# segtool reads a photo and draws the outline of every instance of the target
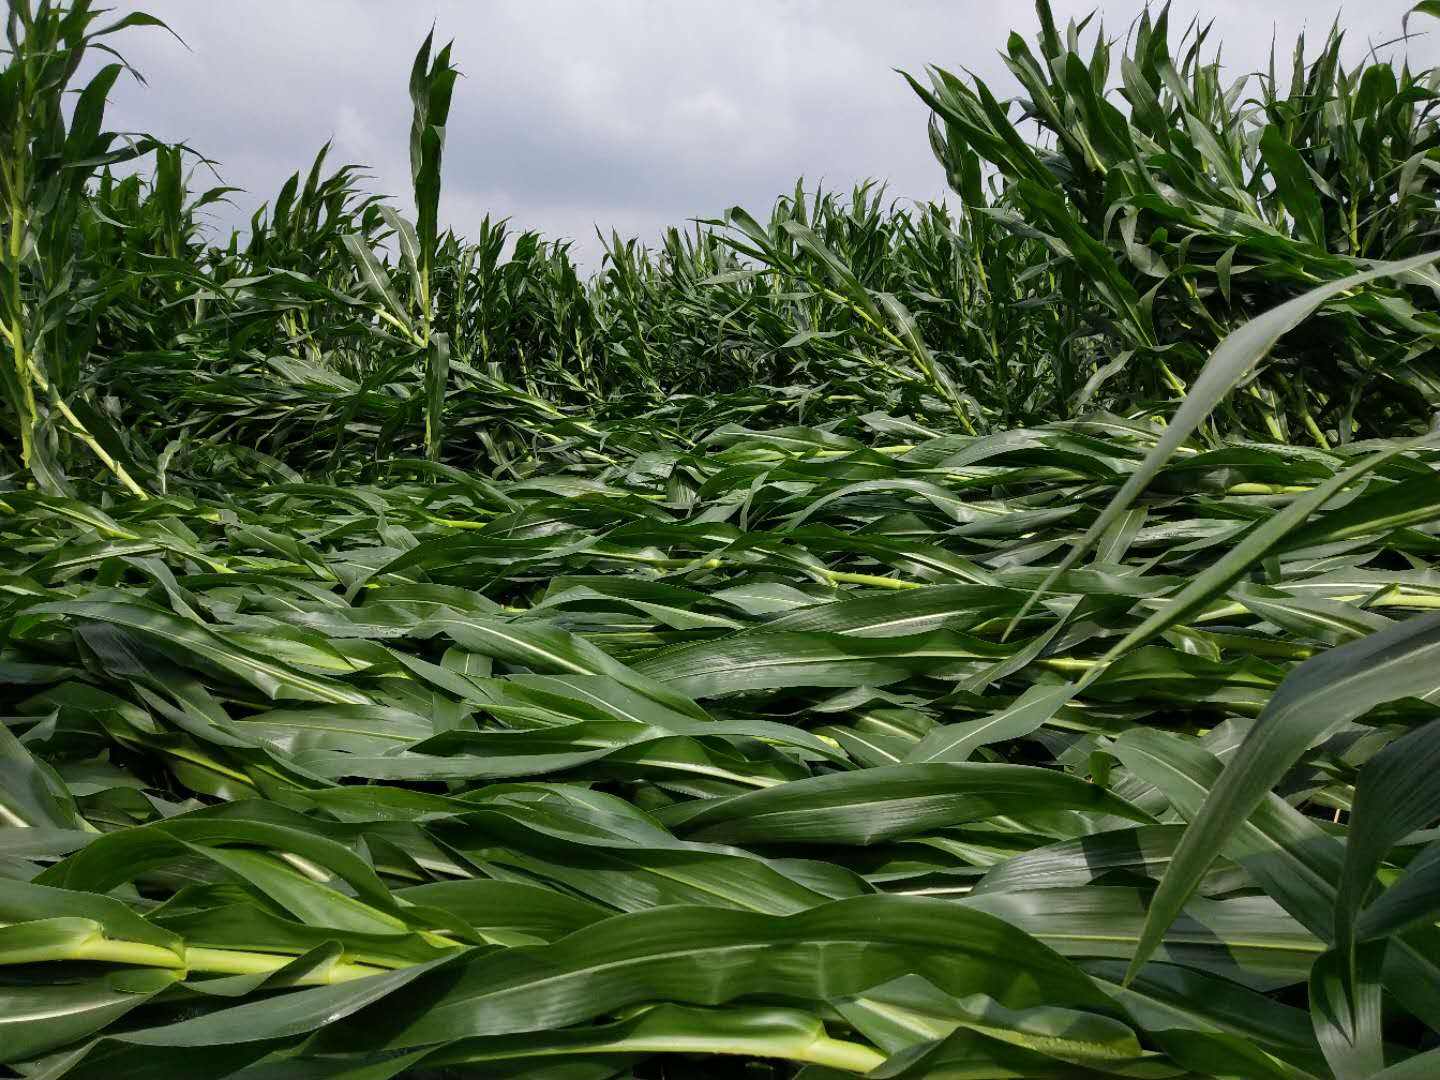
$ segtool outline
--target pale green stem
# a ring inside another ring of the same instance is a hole
[[[1299,412],[1303,425],[1316,442],[1318,446],[1325,450],[1331,449],[1330,441],[1319,427],[1308,407],[1302,403]]]
[[[923,587],[923,583],[905,581],[901,579],[839,571],[821,570],[820,573],[833,583],[845,583],[897,590],[903,590]]]
[[[277,972],[296,959],[294,955],[199,947],[182,947],[178,953],[168,948],[147,943],[109,938],[98,933],[82,941],[54,950],[49,949],[33,954],[12,954],[8,962],[82,961],[121,964],[186,972],[237,975],[268,975]],[[338,960],[304,974],[295,980],[295,985],[328,985],[383,973],[387,969],[377,965]]]
[[[1271,495],[1304,493],[1313,489],[1309,486],[1303,485],[1277,485],[1257,483],[1239,483],[1226,488],[1226,494],[1233,495]]]
[[[1184,381],[1162,360],[1157,360],[1158,367],[1165,382],[1178,394],[1183,398],[1188,392],[1188,388]]]
[[[1037,660],[1036,665],[1051,670],[1065,673],[1089,671],[1101,664],[1101,660],[1074,658],[1055,657]]]
[[[768,1058],[817,1065],[859,1074],[866,1074],[885,1062],[885,1056],[869,1046],[835,1039],[823,1034],[804,1044],[783,1043],[761,1036],[751,1040],[739,1040],[687,1033],[655,1038],[628,1038],[611,1043],[602,1043],[584,1047],[584,1052],[593,1054],[616,1053],[708,1054]],[[514,1061],[513,1053],[494,1054],[483,1052],[442,1060],[447,1064],[474,1064],[499,1060]],[[538,1058],[563,1055],[575,1052],[569,1047],[535,1049],[524,1056]]]

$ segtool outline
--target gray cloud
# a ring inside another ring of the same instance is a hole
[[[443,214],[462,234],[487,211],[574,241],[589,266],[599,262],[595,226],[650,240],[661,227],[742,204],[761,211],[800,175],[842,188],[867,177],[885,179],[893,196],[929,199],[942,193],[943,179],[928,150],[923,107],[893,69],[920,71],[926,63],[973,71],[999,87],[1013,86],[998,56],[1010,29],[1030,36],[1037,22],[1031,5],[973,0],[912,0],[882,4],[858,0],[597,0],[426,0],[401,4],[371,0],[256,0],[244,4],[162,0],[123,0],[165,18],[190,48],[153,29],[129,32],[118,44],[148,79],[148,88],[122,81],[112,96],[110,125],[185,141],[218,161],[225,180],[247,190],[216,217],[217,228],[237,227],[329,138],[333,160],[367,163],[374,188],[406,202],[409,105],[405,86],[413,53],[433,21],[440,39],[455,38],[455,58],[465,76],[457,86],[448,133]],[[1264,66],[1274,32],[1284,59],[1302,27],[1319,40],[1335,11],[1322,0],[1208,0],[1202,5],[1234,75]],[[1397,35],[1412,0],[1371,0],[1344,13],[1352,57]],[[1140,0],[1112,0],[1101,8],[1110,34],[1122,33],[1142,6]],[[1404,45],[1414,66],[1440,64],[1440,35],[1431,32]],[[1056,0],[1057,17],[1083,16],[1094,4]],[[1181,27],[1198,8],[1192,0],[1178,0],[1171,19]]]

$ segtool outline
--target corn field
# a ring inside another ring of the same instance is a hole
[[[105,130],[105,105],[130,35],[166,33],[152,16],[107,14],[84,0],[8,0],[0,132],[0,1074],[37,1080],[843,1079],[1423,1080],[1440,1075],[1440,248],[1440,74],[1372,53],[1348,67],[1340,26],[1245,78],[1224,75],[1206,28],[1152,9],[1118,35],[1090,21],[1060,27],[1040,0],[1038,38],[1003,43],[1017,98],[940,67],[907,75],[952,198],[903,206],[871,182],[846,193],[798,186],[763,212],[736,207],[645,247],[614,234],[597,274],[579,271],[567,245],[488,217],[462,236],[439,221],[443,152],[457,61],[427,38],[411,72],[410,193],[381,199],[322,148],[239,233],[218,241],[200,223],[226,195],[192,148]],[[1428,0],[1401,31],[1436,27]]]

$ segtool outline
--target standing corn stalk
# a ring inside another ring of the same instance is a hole
[[[377,303],[376,315],[392,330],[399,330],[422,355],[423,369],[425,445],[427,456],[438,461],[441,448],[445,394],[449,379],[449,338],[434,330],[436,316],[432,278],[438,241],[438,208],[445,127],[457,72],[450,64],[450,44],[431,57],[433,34],[428,35],[415,59],[410,81],[413,112],[410,146],[412,181],[417,220],[414,225],[386,207],[380,210],[392,231],[409,280],[409,297],[403,300],[394,290],[388,272],[362,237],[351,235],[344,237],[363,285]]]
[[[83,356],[71,340],[70,328],[78,320],[95,319],[94,307],[85,305],[71,242],[77,211],[87,198],[86,183],[98,167],[141,156],[155,145],[147,140],[112,149],[116,134],[101,130],[106,96],[125,66],[123,61],[105,65],[79,93],[68,129],[63,107],[66,91],[93,40],[133,25],[164,25],[146,13],[132,13],[97,29],[91,27],[100,14],[85,0],[63,8],[45,0],[31,8],[31,0],[9,0],[6,28],[7,58],[0,80],[0,188],[5,234],[0,249],[0,340],[4,347],[4,403],[20,440],[22,462],[42,488],[55,491],[63,485],[58,436],[68,433],[83,442],[133,495],[146,495],[127,470],[101,443],[77,413],[89,410],[71,399]],[[62,422],[52,427],[52,411]]]

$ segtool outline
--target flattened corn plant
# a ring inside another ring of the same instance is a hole
[[[1432,433],[1436,314],[1434,77],[1375,60],[1344,71],[1338,34],[1291,81],[1223,92],[1194,27],[1173,64],[1164,13],[1142,19],[1121,58],[1123,111],[1111,105],[1110,42],[1057,31],[1043,2],[1040,57],[1012,38],[1008,56],[1049,139],[1027,141],[989,89],[935,72],[933,140],[961,205],[891,208],[875,188],[786,195],[765,224],[738,209],[648,252],[616,236],[595,279],[578,276],[566,248],[486,219],[473,243],[439,229],[435,212],[452,65],[427,39],[412,74],[414,224],[319,155],[238,238],[213,246],[196,223],[225,188],[191,192],[186,149],[101,133],[107,67],[68,111],[60,97],[86,46],[107,28],[88,5],[12,0],[2,77],[7,471],[0,481],[0,1071],[31,1080],[772,1077],[1418,1080],[1440,1073],[1440,443]],[[105,171],[124,155],[153,157],[151,179]]]

